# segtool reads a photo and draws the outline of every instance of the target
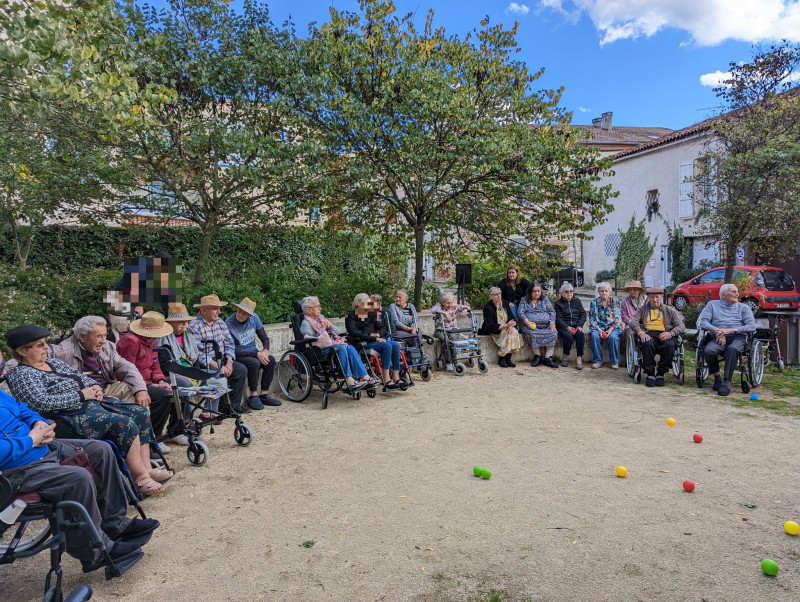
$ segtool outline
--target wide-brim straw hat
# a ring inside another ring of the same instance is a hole
[[[637,280],[632,280],[627,283],[621,290],[628,292],[630,292],[630,290],[637,289],[641,291],[645,290],[641,282]]]
[[[157,312],[150,311],[143,314],[141,319],[132,321],[130,325],[130,331],[141,336],[149,338],[158,338],[166,336],[173,333],[173,328],[170,324],[166,323],[163,315]]]
[[[234,303],[233,305],[238,308],[242,310],[252,316],[256,316],[255,312],[256,302],[253,301],[246,297],[238,304]]]
[[[193,320],[197,316],[191,316],[188,311],[185,305],[181,303],[169,303],[168,310],[168,316],[164,319],[168,322],[180,322]]]
[[[211,295],[203,296],[200,303],[193,306],[195,308],[209,307],[208,306],[220,308],[226,306],[228,303],[220,300],[216,293]]]
[[[646,289],[645,293],[649,295],[650,294],[662,294],[662,296],[665,292],[665,289],[662,287],[650,287]]]

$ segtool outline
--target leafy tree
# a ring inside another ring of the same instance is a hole
[[[708,167],[699,176],[701,182],[711,181],[712,185],[699,186],[703,221],[700,226],[706,233],[718,235],[724,249],[725,281],[732,282],[738,247],[746,246],[758,255],[788,258],[800,244],[800,231],[797,227],[797,217],[800,213],[800,192],[797,187],[800,176],[800,93],[790,77],[800,67],[800,45],[784,43],[764,49],[759,48],[752,61],[744,64],[730,63],[730,78],[716,91],[731,111],[714,120],[713,131],[714,137],[708,144]]]
[[[442,258],[465,246],[479,255],[515,258],[530,254],[543,240],[567,233],[584,235],[609,212],[610,187],[596,188],[595,184],[610,162],[580,143],[568,127],[571,115],[559,106],[561,90],[534,91],[533,86],[543,71],[531,73],[524,63],[515,60],[517,27],[490,26],[487,19],[461,39],[435,27],[431,10],[421,31],[414,25],[412,13],[398,18],[392,0],[361,0],[361,14],[331,10],[329,23],[310,27],[310,37],[304,44],[306,87],[297,95],[310,101],[299,105],[321,136],[340,171],[334,191],[322,201],[329,217],[346,226],[381,230],[413,238],[415,250],[415,301],[421,296],[425,246]]]
[[[645,268],[655,248],[655,241],[651,241],[645,230],[645,218],[636,224],[635,214],[631,216],[628,229],[624,232],[618,229],[621,236],[620,243],[615,262],[615,276],[618,282],[624,283],[633,280],[643,280]]]
[[[143,9],[131,1],[123,9],[130,24],[129,35],[135,46],[140,87],[156,84],[176,90],[176,101],[151,107],[145,123],[133,137],[120,143],[117,155],[138,170],[143,194],[133,195],[127,201],[129,207],[151,211],[166,218],[181,217],[196,223],[201,230],[199,254],[194,281],[201,284],[212,237],[222,227],[234,225],[257,227],[280,216],[281,205],[312,194],[319,180],[310,173],[317,142],[298,119],[282,90],[301,75],[294,61],[295,51],[290,30],[276,28],[269,20],[266,6],[248,0],[237,14],[224,3],[198,0],[171,0],[166,10],[158,11],[145,5]]]

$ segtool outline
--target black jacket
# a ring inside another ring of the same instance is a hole
[[[556,316],[556,326],[558,330],[562,330],[568,327],[582,327],[586,324],[587,315],[582,303],[577,297],[573,296],[572,300],[568,302],[562,297],[557,300],[554,305]]]
[[[388,336],[388,322],[379,318],[372,313],[364,320],[358,317],[354,312],[350,312],[346,317],[345,324],[348,340],[354,343],[361,342],[375,342],[379,337],[386,339]],[[378,336],[371,336],[376,332]]]
[[[500,335],[500,325],[497,314],[497,307],[491,300],[484,306],[483,311],[484,321],[479,333],[480,334],[489,335],[491,334]],[[502,305],[509,320],[513,319],[513,315],[510,310],[509,303],[503,299]]]
[[[497,286],[502,290],[502,299],[508,303],[518,304],[524,296],[527,290],[530,285],[529,281],[523,278],[516,286],[509,284],[506,279],[502,279]]]

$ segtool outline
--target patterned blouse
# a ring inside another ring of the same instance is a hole
[[[452,310],[443,310],[440,303],[438,303],[430,309],[434,319],[435,329],[440,330],[448,330],[457,328],[457,313],[469,309],[467,305],[456,304]],[[441,311],[446,315],[435,313]]]
[[[524,325],[524,319],[537,324],[537,328],[548,328],[550,322],[555,323],[556,319],[555,309],[547,297],[541,297],[535,305],[526,297],[523,298],[517,308],[517,313],[520,322]]]
[[[20,363],[7,377],[8,383],[14,397],[19,401],[25,403],[32,409],[43,414],[50,414],[62,411],[83,411],[85,401],[81,389],[97,385],[94,380],[82,374],[62,361],[52,358],[45,361],[54,371],[48,372]]]
[[[589,316],[590,328],[593,330],[605,331],[612,327],[617,330],[622,330],[621,309],[619,298],[610,297],[608,305],[603,305],[601,298],[599,297],[590,302]]]

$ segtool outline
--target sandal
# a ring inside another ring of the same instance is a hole
[[[174,475],[174,471],[170,469],[157,468],[150,471],[150,478],[157,482],[162,483],[171,479]]]
[[[137,492],[146,496],[163,494],[165,487],[149,477],[145,477],[136,484]]]

